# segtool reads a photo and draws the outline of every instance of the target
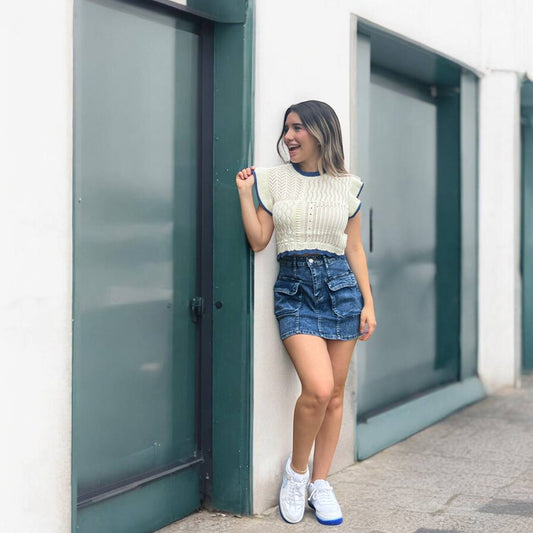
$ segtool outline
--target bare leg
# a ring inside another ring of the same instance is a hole
[[[334,385],[333,393],[327,407],[322,424],[316,437],[313,464],[312,482],[318,479],[326,479],[330,469],[332,460],[337,446],[342,420],[344,392],[346,380],[353,351],[357,340],[350,341],[328,340],[327,345],[333,371]]]
[[[332,366],[325,339],[316,336],[297,334],[289,337],[283,341],[300,379],[302,387],[302,391],[296,403],[294,411],[292,466],[295,471],[304,473],[307,467],[311,450],[320,427],[323,421],[327,406],[333,393],[334,381]]]

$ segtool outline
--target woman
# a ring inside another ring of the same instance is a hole
[[[274,289],[275,313],[280,327],[280,336],[300,379],[302,390],[294,409],[292,453],[285,466],[279,499],[280,514],[288,523],[298,523],[303,517],[308,488],[308,501],[320,523],[328,525],[342,524],[342,513],[331,487],[326,481],[338,440],[342,417],[344,389],[351,358],[357,339],[368,340],[373,333],[376,323],[365,253],[361,242],[359,194],[363,185],[357,176],[349,175],[345,168],[340,123],[333,109],[327,104],[316,101],[307,101],[289,107],[285,113],[282,132],[278,140],[278,154],[285,144],[291,161],[278,167],[261,169],[252,167],[241,170],[236,176],[244,228],[251,247],[256,252],[265,249],[276,227],[276,243],[280,270]],[[309,475],[308,460],[314,443],[313,474]],[[252,194],[254,184],[260,206],[255,210]]]

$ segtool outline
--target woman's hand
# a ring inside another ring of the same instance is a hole
[[[252,166],[244,169],[238,172],[236,176],[236,183],[239,193],[244,192],[251,191],[252,188],[255,182],[253,172],[256,167]]]
[[[363,335],[358,340],[364,341],[368,340],[372,335],[374,331],[377,324],[374,310],[373,306],[369,305],[364,305],[360,317],[360,331]]]

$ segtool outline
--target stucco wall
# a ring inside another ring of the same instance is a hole
[[[364,18],[468,65],[488,78],[480,83],[480,177],[479,358],[480,376],[489,390],[518,382],[520,350],[519,274],[517,261],[519,202],[518,88],[521,76],[533,67],[533,54],[527,21],[533,21],[533,10],[526,0],[507,2],[495,0],[451,0],[444,2],[377,0],[298,0],[288,3],[278,0],[256,0],[256,28],[255,166],[280,164],[275,148],[284,110],[292,103],[312,98],[326,101],[334,107],[342,123],[346,154],[353,153],[350,136],[350,95],[354,88],[349,76],[355,65],[350,63],[350,19],[352,15]],[[276,503],[282,465],[291,446],[292,407],[299,392],[298,381],[278,337],[277,325],[272,313],[273,304],[272,287],[276,274],[275,248],[272,242],[267,249],[257,254],[255,263],[254,400],[254,511],[259,512]],[[333,470],[353,462],[356,390],[353,363],[346,394],[346,408],[342,434]],[[491,304],[495,279],[501,283],[496,305]],[[493,74],[491,70],[508,71],[504,74]],[[502,149],[496,148],[502,140]]]
[[[2,363],[0,393],[0,417],[2,428],[0,497],[3,504],[0,516],[0,531],[33,531],[56,533],[70,531],[71,355],[71,252],[72,52],[72,0],[41,1],[30,0],[23,2],[2,2],[0,9],[0,28],[3,77],[1,88],[0,226],[3,252],[0,294],[0,351]]]

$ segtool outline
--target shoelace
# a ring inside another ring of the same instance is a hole
[[[288,498],[291,503],[295,503],[298,499],[298,501],[305,497],[305,489],[307,483],[304,481],[300,482],[290,479],[288,483]]]
[[[308,499],[310,500],[313,498],[319,499],[322,504],[335,504],[336,500],[334,496],[333,489],[329,484],[325,485],[321,485],[320,487],[315,487],[311,493]]]

